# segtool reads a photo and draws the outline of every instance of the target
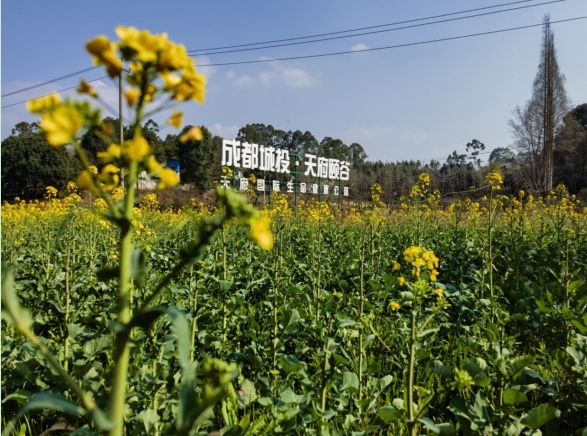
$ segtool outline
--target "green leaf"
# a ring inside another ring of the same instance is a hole
[[[572,357],[574,361],[577,366],[581,366],[583,361],[585,357],[582,352],[573,347],[566,347],[566,351],[568,355]]]
[[[286,404],[300,404],[306,401],[307,398],[306,395],[298,395],[289,387],[288,387],[281,393],[280,398],[281,401]]]
[[[2,398],[2,403],[4,403],[9,400],[13,399],[15,400],[20,404],[24,404],[31,396],[30,392],[26,390],[18,390]]]
[[[427,329],[419,333],[418,334],[418,338],[422,338],[428,335],[436,332],[439,331],[439,328],[429,328],[431,329]]]
[[[296,356],[292,355],[287,355],[285,356],[281,356],[279,363],[279,365],[285,372],[290,373],[297,373],[306,369],[307,366],[305,362],[299,360]]]
[[[402,418],[402,414],[394,407],[392,406],[385,406],[380,408],[378,412],[378,416],[387,424],[387,423],[398,420]]]
[[[518,390],[514,389],[507,389],[503,391],[503,400],[506,405],[516,405],[528,401],[526,395]]]
[[[542,301],[537,299],[536,304],[541,312],[545,313],[549,313],[551,309],[547,307],[545,303]]]
[[[112,343],[112,338],[109,336],[103,336],[90,340],[84,343],[82,347],[85,355],[89,357],[93,357],[97,354],[101,352],[106,352],[109,350]]]
[[[519,418],[511,424],[507,431],[506,436],[517,436],[521,433],[524,428],[524,427],[520,422]]]
[[[36,394],[29,400],[25,406],[21,408],[13,419],[5,426],[3,435],[7,435],[11,433],[15,423],[23,417],[27,413],[32,410],[40,409],[45,410],[52,410],[68,414],[74,417],[80,417],[85,414],[85,410],[74,402],[60,395],[46,392],[41,392]],[[6,290],[3,288],[2,293]]]
[[[160,418],[156,411],[152,409],[144,409],[143,411],[136,415],[136,419],[142,421],[145,428],[147,434],[149,434],[151,428],[155,423],[159,422]]]
[[[356,324],[357,323],[347,316],[340,314],[337,313],[336,315],[338,322],[338,327],[341,328],[352,326]]]
[[[548,404],[542,404],[530,410],[526,416],[521,419],[521,423],[529,428],[533,430],[537,430],[548,422],[560,416],[560,411],[554,407]]]
[[[430,419],[425,417],[425,418],[418,419],[418,423],[419,421],[421,423],[431,431],[436,434],[440,434],[440,428]]]
[[[262,398],[258,398],[257,401],[260,405],[265,406],[270,406],[274,404],[273,399],[270,397],[260,397]]]
[[[289,334],[293,333],[296,329],[298,323],[300,322],[301,318],[297,310],[293,309],[288,311],[284,319],[284,325],[283,334]]]
[[[351,363],[349,360],[338,354],[333,352],[331,355],[334,361],[337,365],[351,365]]]
[[[343,374],[343,380],[341,385],[340,390],[343,391],[347,389],[351,392],[357,392],[359,389],[359,381],[358,376],[354,373],[346,370]]]
[[[219,280],[219,284],[220,288],[223,292],[228,292],[232,286],[233,285],[233,281],[229,280]]]
[[[586,280],[578,280],[571,282],[569,285],[569,292],[571,292],[575,289],[582,285],[585,281]]]
[[[528,366],[529,366],[533,363],[535,359],[532,357],[520,357],[515,360],[512,364],[512,375],[514,375],[521,371]]]
[[[32,319],[28,310],[22,307],[19,302],[14,286],[14,277],[12,272],[6,265],[2,264],[1,269],[1,280],[2,284],[1,289],[1,305],[2,317],[10,324],[14,324],[20,330],[28,329],[32,324]]]
[[[437,424],[438,429],[439,427],[440,433],[438,433],[442,436],[451,436],[455,434],[456,434],[456,430],[453,424],[451,423],[440,423],[442,424]]]
[[[373,379],[373,383],[376,387],[377,392],[380,393],[392,382],[393,378],[391,375],[387,375],[379,379]]]
[[[587,332],[587,327],[582,324],[576,319],[572,319],[571,321],[575,326],[582,334],[586,334]]]
[[[367,368],[366,371],[367,374],[375,374],[381,371],[381,363],[376,361],[371,363],[370,363]]]
[[[255,386],[253,382],[247,379],[245,379],[242,383],[237,392],[239,401],[239,405],[242,407],[247,407],[251,403],[257,398],[256,390]]]

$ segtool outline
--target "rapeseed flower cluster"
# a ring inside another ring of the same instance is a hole
[[[501,185],[503,185],[503,179],[501,174],[498,170],[494,170],[490,172],[489,172],[485,178],[485,184],[489,186],[491,186],[491,191],[501,190]]]
[[[412,264],[414,268],[413,267],[412,275],[417,278],[420,277],[421,271],[423,267],[426,267],[430,273],[430,281],[436,281],[439,272],[435,269],[439,267],[439,260],[436,256],[433,251],[424,249],[423,247],[413,246],[405,250],[403,254],[405,261]]]

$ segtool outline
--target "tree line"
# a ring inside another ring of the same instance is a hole
[[[348,184],[351,188],[351,198],[365,200],[369,198],[370,188],[376,182],[383,188],[382,201],[389,203],[408,193],[421,172],[427,172],[431,177],[431,188],[440,190],[444,194],[473,195],[472,187],[481,188],[486,172],[499,167],[504,177],[504,190],[513,193],[521,188],[531,192],[543,192],[541,185],[533,183],[531,166],[534,161],[524,150],[518,153],[508,147],[498,147],[491,152],[487,164],[482,165],[480,155],[486,148],[482,142],[475,139],[464,145],[460,152],[454,151],[442,162],[435,160],[428,162],[409,160],[394,162],[370,161],[363,147],[359,143],[346,144],[340,139],[325,137],[320,141],[309,131],[284,131],[261,123],[245,125],[237,134],[237,140],[283,148],[295,153],[307,153],[349,161],[351,165],[351,177]],[[56,148],[48,145],[37,123],[20,122],[12,131],[12,135],[2,141],[2,199],[42,197],[46,186],[54,186],[58,189],[64,188],[68,181],[74,180],[82,165],[67,148]],[[214,135],[202,125],[203,140],[179,143],[179,137],[192,126],[187,126],[178,133],[161,136],[159,125],[150,119],[143,127],[143,134],[154,150],[158,161],[173,159],[180,161],[180,176],[182,183],[191,185],[201,192],[212,189],[222,173],[220,165],[222,138]],[[553,184],[564,183],[573,194],[587,189],[587,104],[582,104],[567,112],[556,132],[553,154]],[[111,126],[111,135],[90,131],[84,134],[81,143],[92,164],[102,167],[96,153],[106,150],[109,144],[118,142],[118,119],[106,118],[105,122]],[[123,134],[125,140],[132,137],[132,131],[124,125]]]

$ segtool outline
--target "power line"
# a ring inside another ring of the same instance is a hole
[[[401,44],[390,46],[364,49],[352,51],[335,52],[310,55],[289,57],[281,58],[234,62],[207,64],[200,65],[199,67],[220,66],[261,63],[277,61],[324,57],[331,56],[383,50],[397,48],[440,42],[463,39],[473,37],[507,32],[541,26],[544,24],[540,23],[531,25],[478,33],[438,39]],[[562,20],[552,21],[549,24],[554,24],[579,20],[586,19],[587,16],[581,16]],[[31,99],[20,102],[11,104],[11,105],[2,106],[2,109],[27,102],[33,99]],[[77,85],[72,87],[63,89],[62,91],[75,88]],[[105,76],[91,81],[99,80],[109,76]]]
[[[266,44],[312,38],[371,29],[426,20],[482,10],[489,9],[516,4],[529,2],[535,0],[522,0],[513,2],[491,6],[455,12],[433,16],[379,25],[365,27],[313,35],[307,36],[283,39],[254,43],[236,45],[204,49],[191,50],[188,52],[219,50],[256,45]],[[48,84],[84,73],[100,67],[101,65],[96,66],[84,69],[38,84],[27,87],[3,95],[0,97],[6,97],[40,87]],[[200,53],[203,54],[215,54],[213,53]],[[558,1],[567,1],[565,0],[555,0]],[[260,47],[263,48],[270,48],[268,47]]]
[[[499,7],[528,2],[533,0],[521,0],[523,1],[518,1],[491,6],[467,10],[422,18],[408,20],[385,24],[371,26],[333,32],[312,35],[299,37],[289,38],[253,43],[242,44],[229,46],[190,50],[189,52],[202,51],[219,50],[256,45],[267,44],[290,41],[302,39],[307,39],[338,34],[365,30],[402,24],[438,18],[472,12]]]
[[[44,82],[39,84],[34,85],[15,91],[2,95],[0,97],[5,97],[9,96],[26,91],[39,87],[64,79],[90,71],[100,67],[102,64],[81,70],[53,79]]]
[[[473,37],[506,32],[542,26],[543,22],[537,24],[529,25],[478,33],[438,39],[380,47],[355,50],[307,55],[280,58],[233,62],[202,64],[198,67],[222,66],[248,64],[261,63],[279,61],[324,57],[340,55],[383,50],[441,42],[468,38]],[[563,20],[551,21],[550,24],[560,23],[586,19],[587,15]],[[191,55],[190,56],[195,57],[198,55]]]
[[[26,103],[29,101],[48,96],[58,92],[60,92],[68,90],[75,88],[76,88],[80,85],[76,85],[71,87],[62,89],[42,96],[36,97],[16,103],[10,104],[11,105],[2,106],[1,109],[7,108],[13,106],[21,104]],[[91,80],[87,81],[87,83],[95,82],[96,81],[109,77],[108,75],[101,77]]]
[[[442,23],[468,19],[478,17],[496,14],[545,5],[555,3],[563,2],[568,0],[554,0],[546,2],[496,11],[487,12],[461,17],[452,18],[425,23],[415,24],[395,28],[372,31],[349,35],[336,36],[308,41],[302,41],[256,47],[243,48],[231,50],[219,51],[202,53],[198,53],[197,56],[212,55],[230,53],[257,50],[280,47],[315,43],[320,42],[376,34],[396,31]],[[193,51],[188,51],[189,53]]]

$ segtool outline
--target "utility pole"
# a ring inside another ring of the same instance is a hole
[[[122,147],[123,139],[123,113],[122,90],[122,73],[124,70],[122,68],[119,77],[119,138],[120,144]],[[124,181],[124,169],[120,168],[120,184],[123,189],[125,184]]]

